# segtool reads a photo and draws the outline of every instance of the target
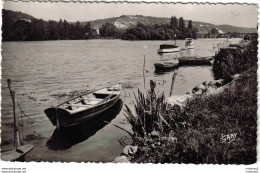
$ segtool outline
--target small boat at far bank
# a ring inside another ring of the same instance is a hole
[[[185,47],[188,49],[194,49],[193,40],[192,38],[186,38]]]
[[[168,60],[162,60],[159,62],[154,63],[154,66],[156,70],[161,70],[173,68],[178,66],[179,62],[179,60],[177,59],[172,59]]]
[[[181,65],[203,65],[210,64],[210,63],[214,58],[214,56],[203,57],[197,56],[183,56],[178,58],[180,66]]]
[[[55,127],[56,125],[58,129],[61,127],[69,127],[77,125],[98,115],[112,107],[112,106],[116,104],[120,97],[121,90],[121,86],[120,84],[116,84],[116,85],[109,87],[104,88],[87,93],[71,99],[64,102],[55,107],[49,108],[45,110],[44,111],[47,116],[51,122]]]
[[[164,53],[179,52],[180,51],[180,47],[176,45],[170,44],[164,44],[159,46],[161,47],[158,49],[158,53]]]

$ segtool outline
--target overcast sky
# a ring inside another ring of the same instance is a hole
[[[68,2],[70,3],[58,2],[52,3],[40,2],[4,2],[4,9],[7,9],[15,11],[19,11],[31,15],[36,18],[47,20],[54,20],[65,19],[70,22],[79,21],[88,21],[113,17],[118,17],[122,15],[139,15],[161,17],[170,17],[175,15],[177,17],[183,17],[184,19],[196,21],[206,22],[219,25],[222,24],[227,24],[235,26],[248,27],[256,27],[257,24],[258,6],[253,4],[248,5],[246,4],[234,4],[236,5],[228,4],[225,5],[221,4],[179,4],[181,3],[173,4],[147,4],[143,3],[139,4],[127,3],[76,3]]]

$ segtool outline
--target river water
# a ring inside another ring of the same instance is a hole
[[[185,55],[189,55],[210,56],[214,55],[213,46],[220,42],[224,42],[224,39],[198,39],[194,41],[195,50],[183,50],[177,54],[168,54],[162,55],[156,54],[160,44],[167,43],[173,44],[173,41],[133,41],[111,40],[94,40],[19,42],[4,42],[2,45],[2,111],[2,141],[11,141],[13,136],[11,131],[12,117],[12,104],[6,80],[11,79],[12,83],[12,87],[16,92],[17,101],[19,102],[22,109],[28,117],[25,117],[24,136],[29,135],[32,131],[36,136],[40,136],[43,138],[34,138],[45,142],[39,143],[32,141],[36,146],[28,160],[33,160],[37,155],[37,159],[46,161],[107,162],[111,161],[122,152],[122,147],[118,141],[127,133],[110,124],[105,124],[102,119],[98,120],[79,129],[72,129],[60,135],[58,133],[46,117],[43,111],[47,108],[55,105],[75,95],[90,89],[97,88],[111,84],[120,83],[124,86],[124,91],[121,96],[123,104],[132,105],[133,93],[139,88],[142,90],[149,87],[150,80],[156,80],[156,91],[160,93],[164,92],[167,98],[169,96],[173,71],[162,73],[155,73],[153,64],[161,59],[170,58]],[[174,84],[173,95],[182,95],[189,91],[196,85],[213,79],[211,72],[212,66],[182,66],[177,69],[178,73]],[[122,103],[117,105],[116,109],[108,113],[106,120],[114,124],[130,129],[125,123],[124,108]],[[184,40],[177,40],[177,45],[184,49]],[[143,74],[144,58],[145,60],[145,78]],[[55,143],[59,135],[59,144]],[[10,145],[11,142],[5,142]],[[31,129],[26,131],[26,128]],[[19,115],[18,107],[17,111]]]

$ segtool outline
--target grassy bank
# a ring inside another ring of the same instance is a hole
[[[186,107],[172,106],[168,106],[163,95],[156,96],[154,90],[155,85],[152,81],[150,91],[145,95],[139,92],[135,101],[135,112],[127,108],[126,113],[127,118],[132,127],[133,132],[132,136],[134,143],[133,145],[137,145],[138,149],[136,153],[129,157],[131,162],[154,163],[192,163],[237,164],[251,164],[256,162],[257,116],[257,42],[252,40],[252,43],[243,50],[232,51],[228,52],[220,52],[216,57],[213,67],[213,73],[216,79],[220,78],[225,79],[229,86],[219,93],[214,95],[207,95],[197,96],[187,101]],[[232,80],[232,76],[236,73],[242,73],[236,80]]]

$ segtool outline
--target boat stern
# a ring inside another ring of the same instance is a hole
[[[45,109],[44,112],[47,116],[51,122],[54,126],[57,126],[57,119],[59,120],[59,124],[60,126],[64,126],[69,118],[70,113],[67,111],[63,109],[59,108],[52,107],[52,108]],[[58,119],[57,117],[58,115]]]

